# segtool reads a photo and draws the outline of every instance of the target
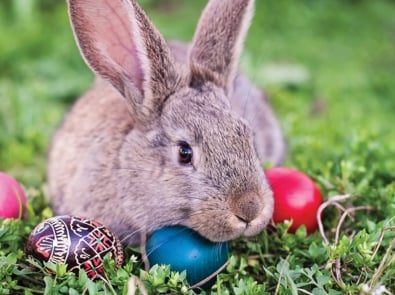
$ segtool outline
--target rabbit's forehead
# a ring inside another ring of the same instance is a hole
[[[252,138],[252,131],[247,121],[242,118],[230,109],[221,105],[211,104],[202,101],[192,100],[179,104],[172,108],[167,109],[162,115],[162,124],[166,132],[177,134],[185,134],[185,141],[189,138],[200,143],[207,141],[218,141],[218,145],[230,141],[239,140],[250,141]]]
[[[252,133],[248,125],[241,120],[234,119],[232,120],[228,117],[223,116],[222,120],[218,117],[218,121],[213,124],[206,124],[204,132],[203,130],[201,145],[202,150],[207,157],[213,156],[219,158],[227,159],[228,158],[234,158],[234,160],[239,160],[243,162],[247,160],[250,161],[253,156],[255,155],[253,149],[253,143]]]
[[[236,132],[248,135],[251,131],[245,120],[231,110],[230,102],[223,90],[216,88],[196,89],[190,88],[186,88],[169,98],[163,109],[162,116],[162,123],[170,128],[184,128],[199,132],[210,133],[214,132],[220,134]]]
[[[187,112],[197,110],[204,110],[209,108],[230,109],[230,103],[228,98],[224,93],[223,89],[213,86],[204,85],[200,88],[196,88],[186,87],[181,89],[169,97],[164,107],[164,108],[168,108],[172,111],[178,111]]]

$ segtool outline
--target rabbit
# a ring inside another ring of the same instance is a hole
[[[154,231],[165,226],[180,225],[191,228],[210,241],[221,242],[259,234],[270,222],[273,210],[273,194],[262,168],[262,163],[281,164],[286,150],[281,127],[263,93],[237,70],[244,41],[254,10],[254,0],[209,0],[202,13],[191,44],[166,41],[134,0],[68,0],[68,12],[76,42],[85,61],[95,74],[93,86],[75,102],[51,140],[48,159],[48,179],[50,202],[55,215],[67,214],[83,216],[94,219],[104,224],[119,237],[126,246],[137,246]]]

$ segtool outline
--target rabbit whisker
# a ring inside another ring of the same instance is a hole
[[[138,229],[134,231],[129,233],[130,232],[126,231],[123,233],[121,235],[122,238],[120,239],[121,243],[124,243],[132,237],[137,234],[140,234],[144,232],[144,230],[145,229],[142,228]]]

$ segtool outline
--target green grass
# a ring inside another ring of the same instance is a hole
[[[371,206],[373,210],[363,209],[350,213],[336,234],[342,213],[334,205],[325,210],[323,218],[329,245],[318,232],[307,237],[302,229],[295,235],[287,234],[285,224],[272,234],[264,232],[256,238],[234,241],[230,264],[209,293],[218,294],[374,294],[365,288],[386,288],[388,294],[395,291],[395,157],[395,130],[393,121],[395,105],[395,2],[388,0],[326,0],[282,1],[259,0],[241,64],[242,69],[268,93],[283,127],[289,148],[286,164],[308,173],[315,179],[327,199],[336,195],[351,194],[353,198],[340,202],[345,207]],[[182,275],[171,273],[167,268],[155,267],[148,273],[141,270],[132,250],[127,248],[127,261],[121,269],[114,271],[111,260],[107,262],[108,275],[105,281],[92,283],[81,272],[79,276],[67,273],[60,266],[52,277],[41,270],[30,268],[23,252],[23,246],[29,233],[38,222],[52,215],[46,201],[45,175],[46,153],[51,134],[60,122],[64,113],[78,95],[88,88],[93,76],[83,63],[73,40],[64,3],[47,0],[3,0],[0,4],[0,169],[17,177],[25,186],[29,195],[28,216],[24,221],[0,221],[0,294],[126,294],[128,281],[132,274],[140,278],[150,293],[189,293]],[[163,34],[170,39],[190,40],[199,14],[206,1],[172,0],[170,8],[154,0],[146,0],[141,2]],[[276,72],[284,69],[288,70],[275,79]],[[296,70],[296,78],[289,77],[290,70]]]

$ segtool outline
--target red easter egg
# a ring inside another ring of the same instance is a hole
[[[304,225],[308,233],[312,233],[318,228],[317,213],[319,206],[323,203],[322,195],[319,189],[312,179],[300,171],[284,167],[275,167],[277,168],[268,169],[265,173],[274,194],[274,208],[273,221],[276,223],[281,223],[287,220],[292,220],[292,224],[289,230],[293,233],[302,225]]]
[[[26,203],[26,199],[25,194],[20,184],[11,176],[7,174],[0,172],[0,218],[6,219],[7,218],[22,218],[25,211]]]

